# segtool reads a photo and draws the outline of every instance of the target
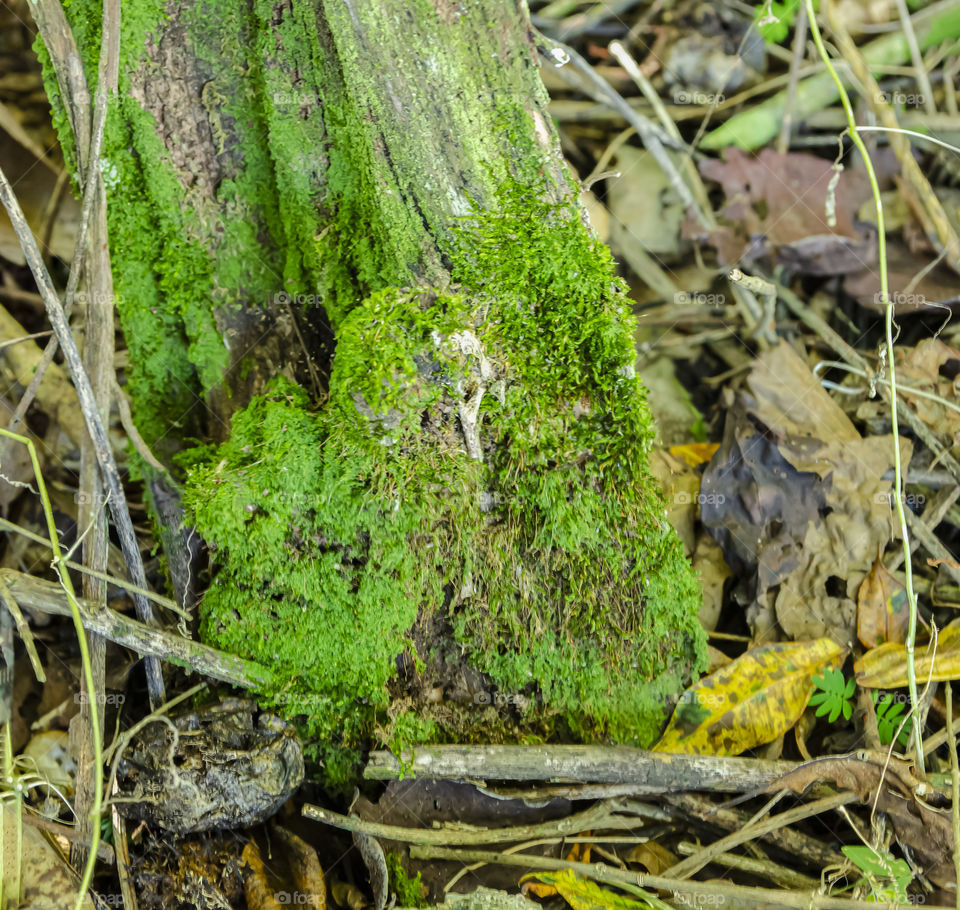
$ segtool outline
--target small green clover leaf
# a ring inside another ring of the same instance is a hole
[[[827,668],[822,676],[813,676],[812,681],[817,690],[810,698],[809,705],[819,705],[816,714],[817,718],[828,714],[828,722],[833,723],[841,715],[848,721],[852,714],[852,704],[851,700],[857,684],[853,678],[846,680],[841,670],[833,668]]]
[[[877,717],[879,738],[882,745],[887,745],[891,743],[896,735],[896,740],[902,749],[908,748],[909,742],[909,735],[912,729],[913,717],[908,719],[898,734],[897,730],[903,721],[902,714],[907,706],[901,701],[894,701],[894,696],[889,692],[879,698],[879,693],[874,692],[873,696]]]

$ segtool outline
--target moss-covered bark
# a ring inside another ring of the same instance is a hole
[[[588,232],[559,154],[524,10],[501,0],[465,3],[338,0],[177,0],[164,10],[135,0],[123,37],[128,71],[111,113],[107,159],[110,221],[120,312],[134,364],[131,379],[141,430],[154,446],[173,452],[195,436],[209,443],[177,455],[185,480],[185,502],[218,567],[202,606],[205,637],[275,668],[276,680],[267,696],[306,722],[321,742],[355,745],[384,722],[393,737],[482,736],[492,717],[454,699],[416,703],[405,684],[426,676],[439,680],[460,654],[511,697],[517,729],[499,717],[493,736],[521,735],[562,719],[580,736],[649,742],[657,733],[665,695],[701,666],[704,639],[696,621],[697,590],[646,464],[652,433],[642,388],[633,373],[632,322],[608,253]],[[92,0],[73,0],[70,11],[79,26],[99,15]],[[93,60],[93,32],[82,41]]]

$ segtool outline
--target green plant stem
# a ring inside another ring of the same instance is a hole
[[[917,711],[918,701],[914,655],[917,621],[917,603],[913,583],[912,561],[909,534],[902,496],[903,485],[902,468],[899,444],[899,424],[896,403],[898,397],[894,356],[894,335],[893,331],[894,307],[889,295],[889,279],[887,265],[884,215],[878,181],[867,149],[858,131],[852,104],[844,86],[826,50],[816,18],[812,0],[805,0],[811,35],[823,62],[836,85],[847,118],[850,137],[862,158],[874,199],[877,222],[881,301],[884,305],[886,354],[889,367],[889,383],[891,402],[891,431],[894,442],[894,491],[904,554],[904,573],[909,612],[908,632],[905,646],[907,661],[908,688],[911,700],[911,712]],[[916,760],[921,778],[924,773],[924,758],[920,724],[914,722],[912,731]]]
[[[61,554],[58,535],[52,508],[42,475],[39,460],[33,443],[29,438],[0,428],[0,435],[25,445],[29,453],[47,526],[50,547],[53,553],[52,565],[57,574],[68,600],[79,644],[84,680],[88,692],[92,695],[96,692],[87,638],[83,625],[79,606],[69,573],[61,570]],[[92,881],[100,838],[100,828],[103,792],[102,765],[102,739],[98,705],[94,705],[90,715],[91,738],[93,757],[94,793],[90,813],[92,827],[88,854],[77,897],[76,910],[81,910]]]

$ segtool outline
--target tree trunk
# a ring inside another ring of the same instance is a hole
[[[593,238],[562,159],[537,69],[542,60],[524,8],[501,0],[402,3],[397,0],[171,0],[163,11],[144,0],[127,0],[119,97],[111,108],[103,163],[118,307],[130,353],[129,385],[141,434],[163,460],[177,455],[187,512],[211,548],[216,573],[202,603],[203,633],[210,641],[273,667],[277,678],[264,699],[302,716],[330,762],[378,729],[380,738],[398,743],[447,737],[513,739],[521,732],[651,742],[659,729],[667,696],[703,664],[703,634],[697,622],[697,591],[646,463],[653,434],[642,388],[633,373],[632,318],[607,250]],[[98,11],[79,2],[69,8],[83,52],[94,61]],[[183,450],[194,440],[218,444]]]

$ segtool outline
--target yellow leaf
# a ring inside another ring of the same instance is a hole
[[[532,881],[524,881],[521,887],[522,894],[527,897],[534,896],[543,899],[557,895],[558,893],[557,889],[552,885],[544,883]]]
[[[813,689],[810,676],[818,674],[827,666],[841,667],[847,651],[828,638],[821,638],[811,642],[777,643],[753,648],[726,666],[699,681],[679,697],[679,702],[661,740],[653,747],[654,751],[669,753],[735,755],[755,746],[770,742],[788,730],[802,714]]]
[[[691,467],[695,467],[710,460],[719,447],[719,443],[697,443],[693,444],[671,446],[668,450],[670,454],[681,458]]]
[[[865,653],[854,665],[858,685],[868,688],[895,688],[908,686],[907,675],[906,652],[904,645],[893,642],[888,642]],[[946,626],[938,635],[935,655],[931,654],[932,649],[919,646],[915,652],[915,675],[919,686],[924,685],[928,677],[935,682],[960,679],[960,617]]]
[[[637,888],[640,899],[634,899],[607,889],[579,875],[571,869],[564,869],[557,872],[547,872],[535,873],[524,877],[523,881],[533,878],[555,887],[573,910],[671,910],[669,906],[655,896]]]

